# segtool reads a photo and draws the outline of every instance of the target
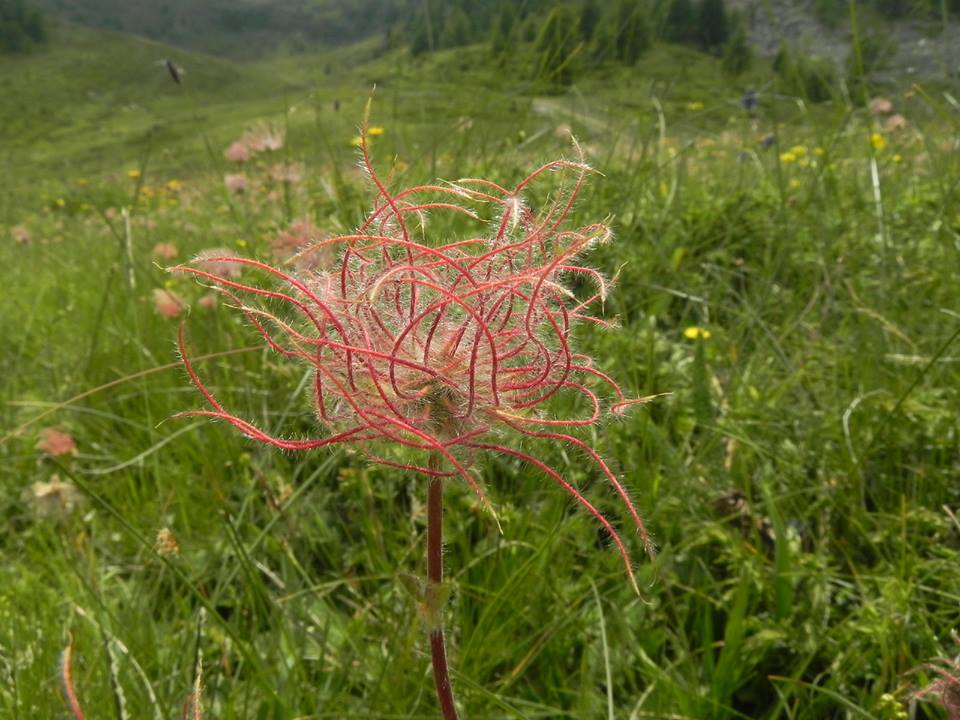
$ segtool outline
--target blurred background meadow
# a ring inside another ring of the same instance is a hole
[[[638,503],[660,551],[636,564],[643,595],[633,594],[616,551],[594,520],[536,469],[501,455],[476,466],[502,523],[502,533],[467,486],[447,490],[445,561],[453,589],[446,616],[455,690],[465,718],[960,718],[960,438],[960,5],[954,0],[517,0],[180,0],[163,4],[136,0],[0,0],[0,717],[72,718],[66,683],[89,718],[260,718],[437,718],[416,578],[423,575],[426,482],[344,450],[286,454],[252,442],[225,424],[170,416],[202,406],[176,354],[177,327],[185,317],[193,361],[226,406],[273,432],[315,438],[306,370],[264,349],[242,316],[198,282],[164,268],[212,251],[284,263],[305,243],[354,230],[372,206],[370,184],[358,167],[358,128],[374,85],[369,141],[374,164],[392,189],[471,176],[511,185],[548,160],[572,156],[571,131],[593,167],[570,225],[607,220],[616,239],[591,253],[588,263],[618,280],[603,309],[620,329],[578,328],[574,341],[633,396],[670,393],[622,418],[603,420],[580,435],[610,461]],[[577,453],[554,444],[523,447],[559,468],[614,522],[642,558],[615,494]]]

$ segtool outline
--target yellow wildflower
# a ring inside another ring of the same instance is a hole
[[[820,147],[815,147],[813,153],[819,157],[825,155],[825,151],[824,148]]]
[[[350,141],[350,145],[354,147],[360,147],[363,143],[363,138],[360,136],[354,136]]]
[[[800,179],[796,178],[791,178],[788,184],[789,189],[794,190],[799,189],[801,185]]]
[[[368,127],[367,134],[371,137],[375,137],[382,136],[385,131],[383,127],[378,126]]]
[[[704,104],[699,101],[692,101],[687,104],[687,109],[691,111],[699,111],[704,108]]]
[[[802,157],[807,154],[807,150],[806,146],[802,145],[794,145],[790,150],[794,155],[798,157]]]
[[[127,171],[128,177],[132,179],[137,179],[141,177],[141,171],[138,169],[131,169]]]
[[[165,185],[166,189],[170,191],[178,191],[182,186],[179,180],[174,179],[170,179]]]
[[[244,248],[247,246],[247,241],[244,239],[237,239],[235,244],[239,247]]]
[[[690,326],[684,329],[683,334],[686,339],[694,340],[699,339],[709,339],[711,335],[710,331],[704,328],[697,326]]]
[[[899,153],[892,155],[892,159],[894,163],[899,163],[901,162],[903,158],[902,157]]]
[[[884,136],[880,132],[876,132],[871,135],[870,141],[875,151],[882,151],[887,147],[887,142]]]
[[[786,164],[795,162],[797,159],[797,155],[791,151],[787,151],[780,154],[780,161]]]

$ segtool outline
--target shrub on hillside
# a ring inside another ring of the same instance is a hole
[[[440,46],[444,48],[463,46],[472,43],[472,31],[470,19],[462,7],[453,7],[446,14],[440,38]]]
[[[774,59],[773,68],[778,76],[778,90],[784,94],[795,95],[814,103],[824,102],[834,97],[837,85],[836,73],[833,63],[826,59],[795,52],[784,44]]]
[[[722,68],[725,73],[735,77],[740,75],[748,69],[753,59],[753,53],[747,38],[743,23],[737,23],[735,30],[724,50],[722,62]]]

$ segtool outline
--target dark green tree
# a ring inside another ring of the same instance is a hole
[[[437,47],[438,33],[443,15],[441,3],[437,0],[422,0],[418,5],[417,11],[413,15],[409,26],[411,54],[415,56],[428,52],[434,51]]]
[[[729,37],[729,24],[724,0],[701,0],[698,10],[698,14],[700,29],[700,39],[704,48],[711,51],[715,51],[723,47]]]
[[[698,14],[691,0],[672,0],[669,4],[663,28],[663,37],[670,42],[681,43],[692,43],[699,42]]]
[[[27,52],[33,47],[46,41],[46,27],[43,15],[36,9],[31,7],[23,0],[0,0],[0,52],[16,53]]]
[[[414,25],[410,45],[410,50],[412,55],[417,56],[432,50],[432,42],[428,30],[424,25]]]
[[[456,6],[448,10],[444,19],[444,23],[440,38],[440,47],[448,48],[463,46],[472,43],[472,32],[470,18],[462,7]]]

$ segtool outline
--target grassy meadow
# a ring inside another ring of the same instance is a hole
[[[594,168],[569,224],[608,220],[616,239],[592,252],[589,264],[619,279],[604,308],[620,329],[579,328],[574,341],[633,396],[669,394],[581,433],[622,475],[655,538],[659,555],[646,560],[614,492],[570,448],[524,441],[525,450],[554,464],[626,533],[643,593],[633,594],[619,557],[590,516],[536,469],[500,455],[476,466],[501,519],[502,533],[466,486],[447,491],[445,563],[454,588],[446,613],[454,687],[465,718],[781,718],[947,718],[937,696],[916,696],[939,676],[929,664],[960,652],[950,633],[960,627],[960,148],[956,82],[886,88],[892,109],[879,114],[841,99],[818,106],[771,91],[765,68],[735,82],[723,77],[717,60],[691,50],[659,45],[634,68],[597,71],[560,94],[526,80],[524,58],[497,65],[480,46],[415,58],[368,43],[329,53],[238,63],[178,51],[144,40],[60,25],[48,50],[0,61],[0,285],[0,718],[70,718],[62,687],[63,649],[71,647],[73,686],[88,718],[178,718],[201,673],[205,718],[437,718],[416,578],[424,575],[425,482],[346,450],[284,454],[246,439],[225,424],[171,416],[203,406],[176,355],[177,327],[185,316],[191,357],[224,404],[263,427],[293,437],[316,437],[305,369],[268,351],[230,302],[210,303],[204,285],[163,269],[212,247],[270,259],[283,232],[304,218],[324,232],[349,233],[364,219],[372,198],[353,143],[373,84],[373,160],[392,189],[471,176],[511,185],[547,160],[572,156],[571,130]],[[283,147],[237,165],[223,151],[259,122],[284,135]],[[73,436],[75,452],[45,453],[48,427]],[[190,311],[158,313],[158,290],[173,293]],[[156,62],[169,56],[187,71],[178,86]],[[748,85],[761,89],[754,111],[740,104]],[[244,174],[244,191],[230,192],[224,174]]]

